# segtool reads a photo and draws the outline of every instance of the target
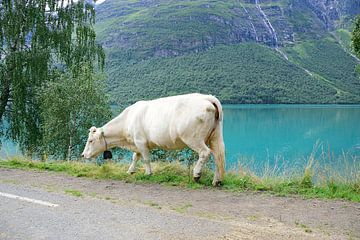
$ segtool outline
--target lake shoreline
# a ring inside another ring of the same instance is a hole
[[[340,199],[356,202],[360,202],[360,177],[356,172],[347,179],[337,176],[334,172],[329,175],[322,176],[315,183],[314,178],[316,169],[310,161],[308,166],[301,170],[286,176],[276,175],[270,172],[265,175],[260,176],[247,169],[241,169],[238,171],[227,172],[220,188],[224,190],[241,192],[245,191],[260,192],[267,192],[282,196],[288,196],[297,195],[307,198]],[[107,179],[123,181],[130,183],[154,183],[193,189],[201,189],[208,188],[212,186],[213,171],[208,168],[204,169],[199,182],[194,182],[191,169],[178,162],[153,162],[153,175],[149,176],[144,174],[144,170],[141,166],[137,173],[131,175],[126,173],[130,164],[108,162],[100,166],[93,163],[85,163],[78,161],[51,161],[45,162],[29,160],[24,158],[13,158],[9,160],[0,160],[0,168],[35,170],[55,172],[62,172],[72,176],[96,179]]]
[[[321,159],[320,163],[329,163],[334,162],[339,163],[344,154],[348,155],[347,159],[354,157],[360,158],[360,127],[358,123],[360,116],[360,105],[311,104],[307,105],[299,104],[248,104],[234,105],[223,104],[224,124],[223,131],[226,150],[227,170],[237,169],[245,164],[255,172],[259,173],[258,169],[262,170],[266,164],[271,170],[275,167],[284,169],[295,164],[302,168],[306,165],[308,159],[313,152],[317,153],[316,158]],[[5,143],[0,153],[0,157],[16,156],[19,152],[15,145]],[[339,169],[343,167],[338,164]]]

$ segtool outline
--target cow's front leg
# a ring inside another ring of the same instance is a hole
[[[151,175],[152,173],[150,162],[150,156],[149,151],[150,150],[146,149],[140,154],[142,154],[145,168],[145,174],[147,175]]]
[[[152,173],[150,163],[150,155],[149,148],[148,148],[146,140],[143,139],[143,138],[139,138],[133,142],[135,142],[135,145],[141,154],[143,159],[145,170],[145,174],[147,175],[151,175]]]
[[[127,172],[128,174],[132,174],[136,172],[136,164],[139,159],[140,159],[141,155],[140,153],[134,153],[132,157],[132,162]]]

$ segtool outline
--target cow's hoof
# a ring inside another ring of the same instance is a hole
[[[214,187],[218,187],[222,186],[222,181],[213,181],[213,183],[212,183]]]
[[[199,182],[201,175],[197,176],[194,176],[194,180],[195,182]]]
[[[145,173],[145,175],[150,176],[152,176],[152,172],[148,173]]]
[[[130,175],[132,175],[136,173],[135,171],[128,171],[127,173]]]

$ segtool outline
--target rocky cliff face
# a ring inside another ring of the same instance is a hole
[[[98,36],[104,47],[139,51],[147,57],[156,56],[164,57],[181,55],[188,52],[196,52],[208,49],[220,44],[234,44],[242,42],[255,42],[265,44],[271,47],[279,47],[293,44],[306,39],[317,38],[341,26],[347,26],[356,13],[360,13],[360,0],[242,0],[216,1],[189,1],[153,0],[127,1],[109,0],[97,7],[98,25]]]
[[[307,0],[306,3],[309,7],[323,23],[326,29],[333,30],[340,25],[342,18],[345,18],[349,16],[353,16],[360,13],[360,0]]]

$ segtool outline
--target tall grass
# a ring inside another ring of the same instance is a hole
[[[256,191],[267,192],[282,196],[297,195],[308,198],[344,199],[356,202],[360,202],[360,165],[359,156],[355,156],[345,153],[340,157],[335,159],[317,145],[309,156],[305,165],[301,167],[296,167],[290,166],[284,163],[283,159],[279,158],[273,166],[268,163],[264,165],[260,172],[253,170],[253,165],[244,162],[240,160],[237,167],[227,172],[222,185],[221,189],[233,191]],[[166,162],[158,161],[153,163],[153,176],[146,176],[140,164],[138,172],[132,175],[127,175],[128,164],[124,163],[107,163],[100,166],[94,163],[74,162],[61,162],[57,161],[47,162],[33,161],[19,157],[14,157],[0,162],[0,167],[9,168],[34,169],[50,171],[63,172],[76,177],[84,177],[100,179],[111,179],[139,183],[157,183],[192,188],[206,188],[211,186],[213,174],[209,167],[205,168],[199,183],[194,182],[192,178],[192,166],[179,162],[181,161]],[[320,154],[316,153],[320,150]]]
[[[306,162],[302,165],[298,164],[289,165],[282,157],[277,157],[273,166],[267,160],[263,167],[258,167],[250,161],[250,162],[240,159],[237,167],[229,172],[224,183],[225,188],[229,185],[232,190],[241,179],[244,186],[250,186],[249,188],[254,190],[269,191],[281,195],[297,194],[306,197],[345,199],[358,202],[360,201],[360,158],[359,156],[344,152],[341,156],[333,156],[330,151],[325,151],[321,143],[316,143],[311,153],[306,160],[300,162]],[[253,182],[244,184],[244,179]],[[233,184],[237,179],[237,183]]]

